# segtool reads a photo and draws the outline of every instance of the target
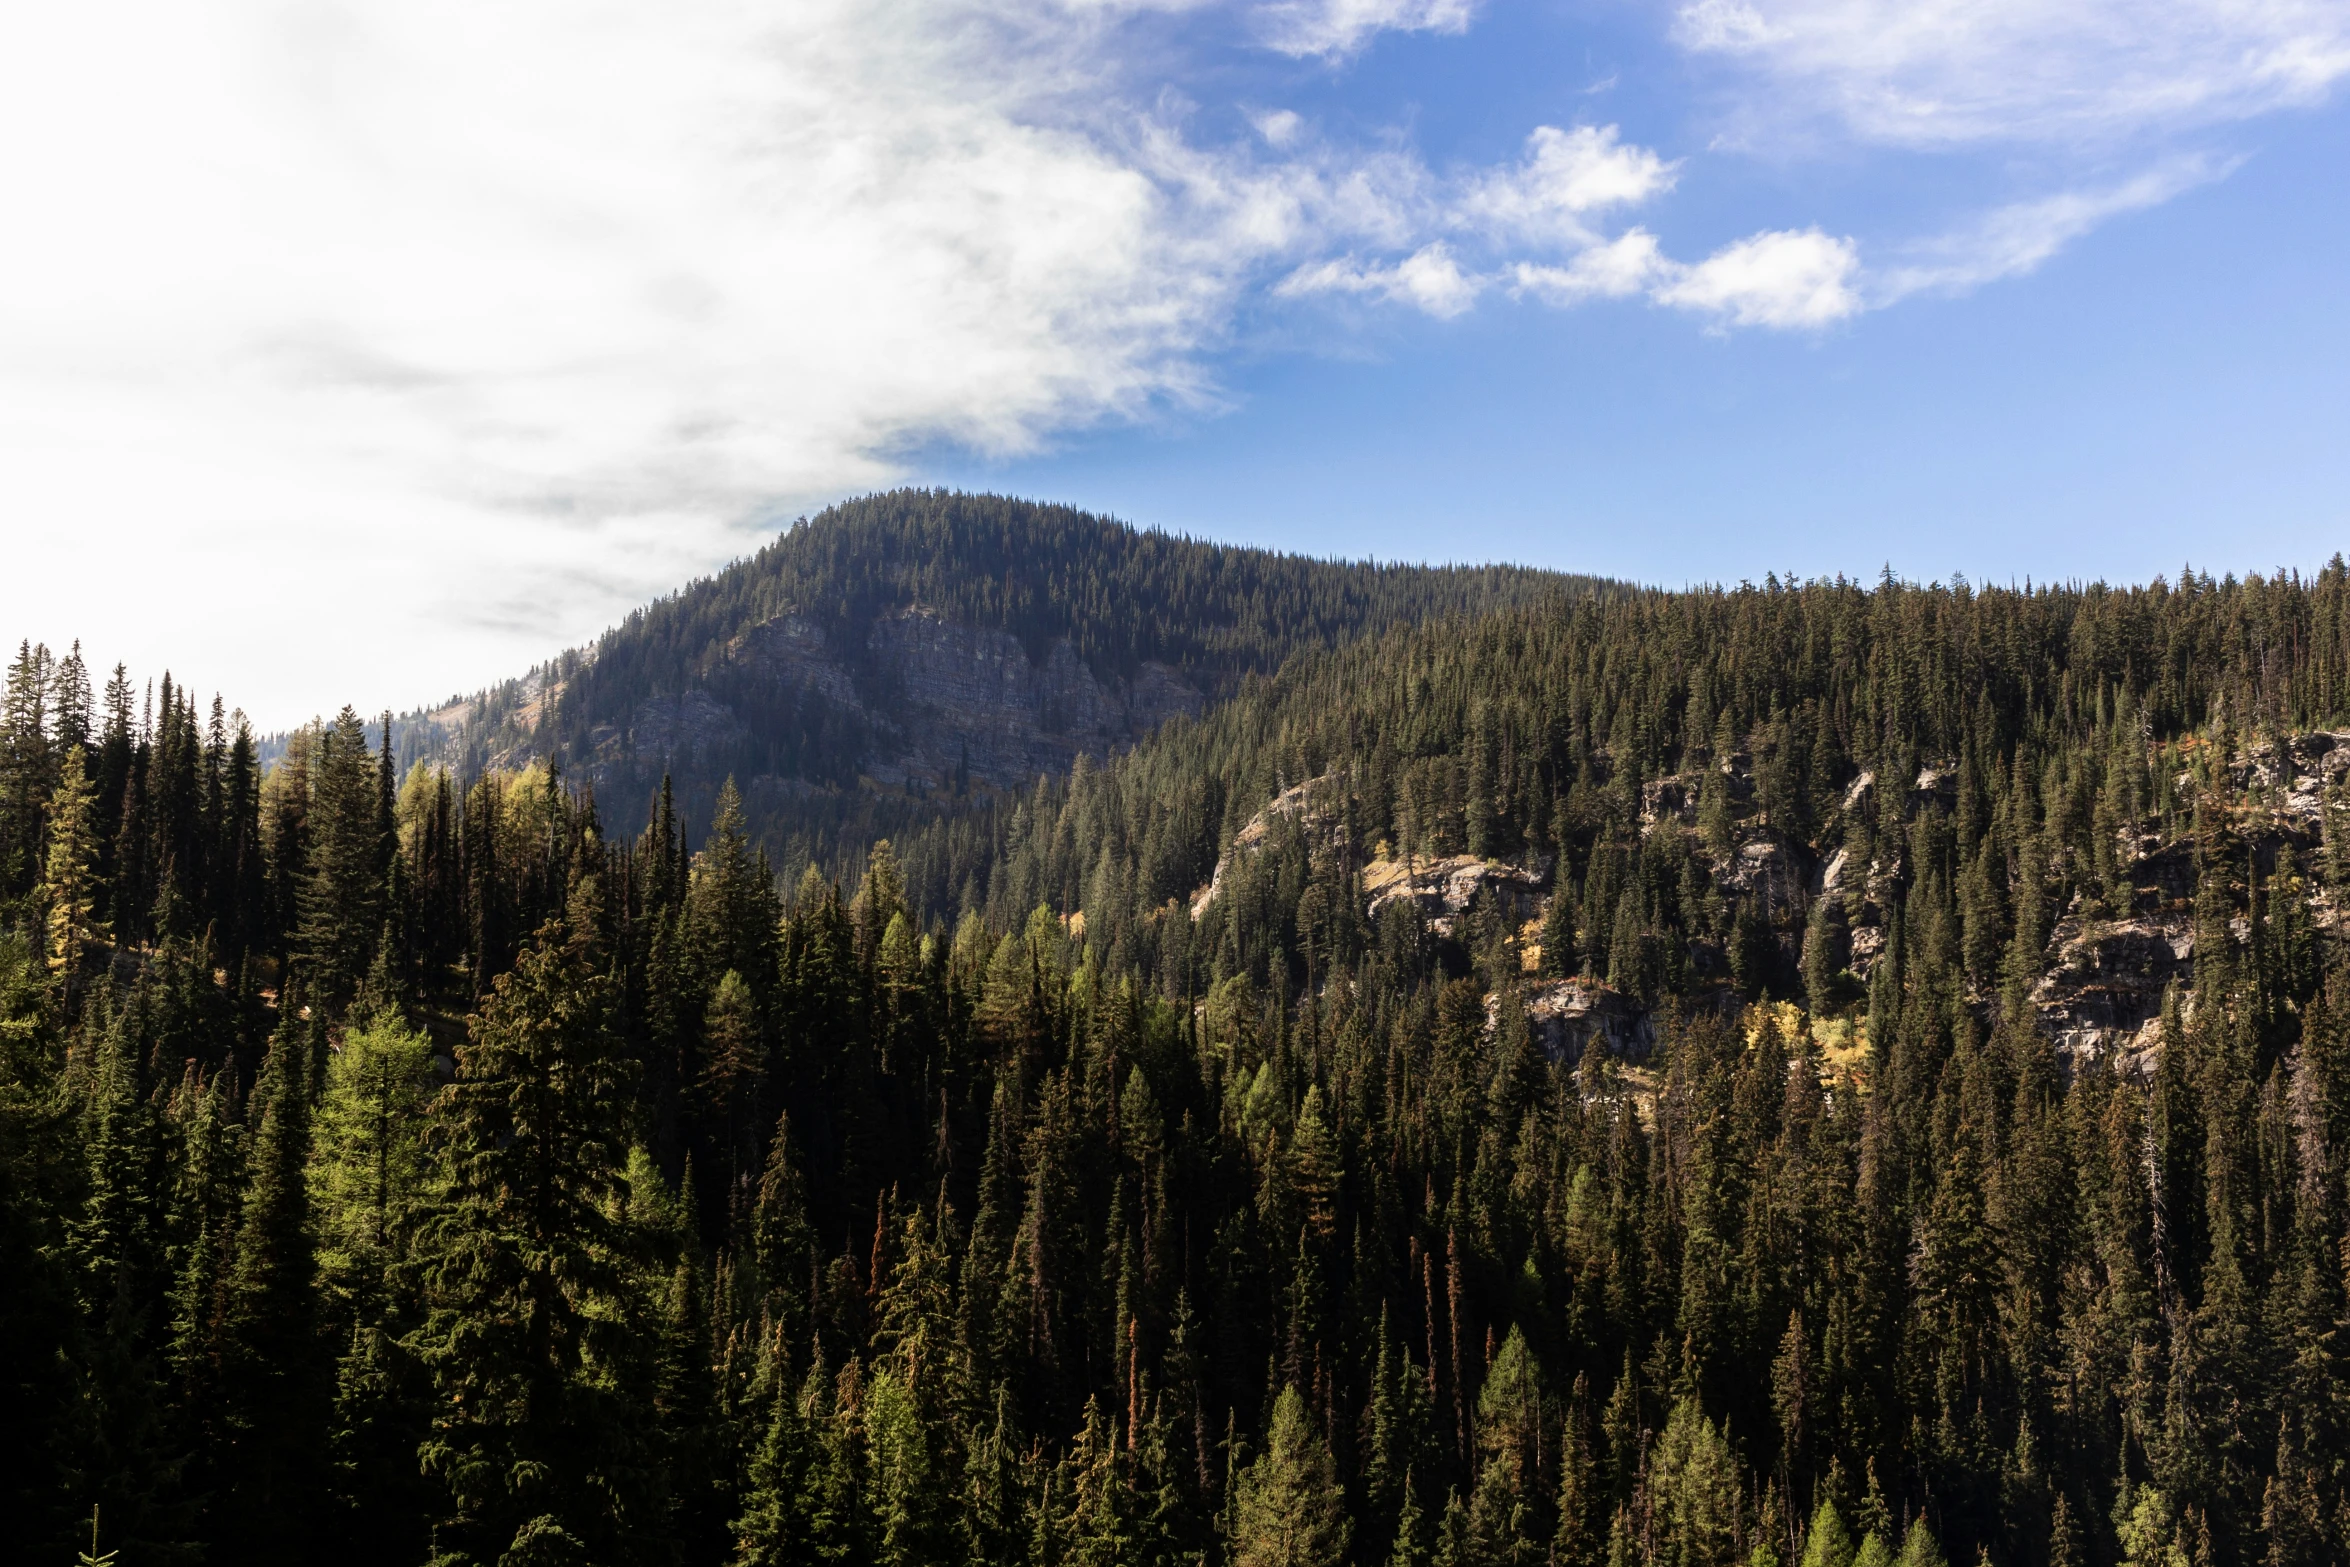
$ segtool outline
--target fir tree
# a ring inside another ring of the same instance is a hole
[[[414,1340],[435,1385],[438,1411],[420,1457],[446,1496],[434,1532],[436,1559],[455,1565],[569,1552],[606,1562],[645,1556],[661,1515],[643,1416],[642,1302],[633,1297],[612,1212],[623,1168],[623,1058],[611,1025],[612,986],[597,946],[599,912],[592,880],[577,887],[565,917],[547,924],[470,1025],[455,1081],[436,1100],[431,1139],[445,1161],[446,1194],[423,1223],[427,1315]]]
[[[369,967],[382,925],[382,837],[375,770],[370,766],[363,723],[348,706],[320,737],[309,781],[309,798],[304,822],[299,943],[313,998],[336,1014],[354,998]]]
[[[223,1282],[221,1376],[229,1450],[220,1466],[225,1491],[215,1513],[221,1538],[239,1561],[292,1562],[307,1559],[320,1539],[319,1506],[326,1476],[325,1455],[316,1436],[326,1426],[331,1387],[318,1310],[313,1230],[304,1169],[310,1152],[308,1029],[289,1016],[270,1045],[252,1103],[256,1123],[233,1259]]]
[[[87,775],[84,750],[78,744],[66,751],[56,788],[48,804],[47,849],[42,895],[47,911],[47,964],[66,1017],[74,1013],[88,949],[109,939],[108,925],[98,915],[98,843],[94,813],[94,790]]]
[[[1344,1559],[1350,1532],[1326,1447],[1311,1427],[1303,1399],[1293,1386],[1284,1388],[1274,1405],[1264,1452],[1250,1465],[1237,1486],[1231,1547],[1234,1567],[1333,1567]]]

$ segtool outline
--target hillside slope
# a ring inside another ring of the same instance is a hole
[[[726,777],[742,787],[755,832],[779,850],[797,833],[811,851],[934,817],[940,803],[1066,771],[1076,755],[1108,756],[1175,715],[1191,715],[1302,649],[1327,648],[1397,623],[1571,596],[1633,592],[1621,583],[1506,566],[1439,568],[1322,561],[1147,532],[1064,507],[936,491],[900,491],[842,504],[798,524],[753,557],[637,612],[592,645],[471,700],[401,722],[402,754],[452,764],[461,774],[552,756],[631,816],[668,773],[688,822],[701,822]]]
[[[1529,1004],[1631,1040],[1661,1010],[1792,997],[1824,1017],[1872,1000],[1878,1029],[1922,966],[1982,1023],[2029,1018],[2068,1062],[2150,1056],[2169,987],[2189,997],[2239,945],[2256,966],[2334,926],[2350,865],[2350,739],[2350,578],[2332,568],[2313,582],[2185,580],[2176,587],[1982,591],[1823,582],[1502,610],[1470,621],[1407,628],[1286,667],[1201,720],[1150,740],[1103,771],[1036,789],[1002,828],[976,907],[1006,929],[1037,905],[1081,916],[1088,943],[1178,995],[1202,969],[1293,989],[1382,945],[1391,906],[1417,906],[1447,969],[1545,978]],[[948,857],[926,833],[899,845],[917,891],[950,903],[960,887],[927,879]]]

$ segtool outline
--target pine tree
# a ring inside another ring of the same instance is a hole
[[[766,1064],[750,989],[739,972],[729,968],[720,978],[703,1020],[704,1054],[698,1089],[704,1103],[712,1136],[724,1155],[729,1189],[748,1177],[748,1170],[757,1156],[756,1139],[763,1122],[760,1105]]]
[[[687,918],[693,946],[710,966],[704,971],[713,976],[730,969],[742,976],[757,999],[776,968],[775,941],[777,918],[769,873],[747,837],[741,798],[730,778],[719,794],[711,829],[702,849],[694,856],[686,898]]]
[[[85,1494],[108,1510],[125,1545],[139,1551],[170,1552],[186,1545],[196,1526],[181,1481],[187,1457],[168,1421],[159,1373],[164,1346],[164,1151],[152,1101],[144,1090],[135,1035],[125,1016],[102,1004],[86,1009],[67,1080],[78,1096],[78,1131],[85,1171],[79,1212],[66,1227],[85,1312],[86,1419],[75,1464]]]
[[[1544,1413],[1533,1358],[1522,1334],[1514,1325],[1488,1370],[1479,1397],[1477,1421],[1478,1466],[1469,1499],[1469,1528],[1478,1560],[1502,1567],[1544,1560],[1549,1533],[1542,1511],[1548,1499],[1540,1495],[1539,1457]]]
[[[317,1212],[322,1266],[331,1288],[344,1297],[344,1309],[364,1318],[373,1313],[418,1205],[430,1196],[430,1171],[423,1144],[427,1107],[435,1088],[429,1041],[394,1011],[383,1011],[348,1029],[327,1063],[325,1093],[316,1120],[317,1156],[310,1168],[312,1202]]]
[[[768,1421],[751,1457],[743,1509],[731,1526],[735,1541],[733,1567],[800,1567],[818,1560],[808,1478],[814,1456],[800,1396],[795,1390],[783,1388],[770,1396]]]
[[[299,945],[313,1001],[335,1016],[351,1002],[367,973],[383,923],[382,829],[379,817],[378,784],[367,750],[364,724],[348,706],[320,737],[310,777],[299,907]]]
[[[1805,1536],[1801,1567],[1853,1567],[1855,1546],[1848,1528],[1831,1498],[1821,1497]]]
[[[1580,971],[1580,960],[1576,945],[1575,906],[1562,885],[1548,903],[1540,933],[1541,971],[1546,977],[1559,978],[1571,977]]]
[[[1896,1567],[1947,1567],[1947,1562],[1924,1518],[1920,1517],[1912,1520],[1906,1533],[1901,1551],[1896,1561]]]
[[[39,877],[42,822],[55,764],[50,735],[51,659],[48,649],[27,640],[8,669],[4,694],[0,694],[0,898],[14,898],[28,890]]]
[[[1244,1473],[1237,1488],[1231,1549],[1234,1567],[1333,1567],[1344,1559],[1350,1530],[1328,1450],[1311,1426],[1304,1401],[1294,1386],[1287,1386],[1275,1402],[1263,1452]]]
[[[1678,1564],[1718,1564],[1727,1567],[1736,1560],[1742,1499],[1735,1460],[1719,1430],[1691,1398],[1678,1400],[1658,1441],[1649,1483],[1659,1559]]]
[[[435,1100],[431,1140],[444,1163],[445,1195],[423,1222],[427,1317],[413,1338],[436,1389],[437,1413],[420,1457],[445,1492],[435,1536],[438,1559],[452,1564],[574,1555],[618,1563],[645,1557],[661,1513],[642,1412],[649,1393],[641,1351],[645,1304],[632,1292],[611,1207],[620,1194],[624,1152],[624,1061],[612,1025],[612,984],[596,942],[600,915],[592,880],[577,887],[566,916],[544,926],[512,972],[499,978],[458,1056],[458,1078]]]
[[[247,1162],[248,1174],[234,1254],[223,1285],[221,1379],[229,1452],[219,1467],[227,1485],[215,1515],[222,1543],[242,1562],[289,1563],[307,1560],[320,1540],[319,1505],[326,1481],[325,1455],[317,1436],[326,1428],[331,1386],[317,1305],[314,1239],[304,1168],[310,1151],[308,1028],[290,1016],[282,1022],[264,1061],[251,1109],[257,1121]]]
[[[1832,894],[1817,899],[1807,922],[1801,957],[1803,979],[1809,1008],[1814,1018],[1826,1018],[1840,1010],[1846,999],[1839,992],[1839,981],[1849,955],[1850,941],[1841,898]]]
[[[48,911],[47,965],[65,1014],[70,1019],[77,1005],[84,961],[90,948],[109,939],[107,924],[98,916],[98,841],[94,816],[94,790],[87,775],[84,752],[78,744],[67,751],[48,807],[46,864],[41,894]]]

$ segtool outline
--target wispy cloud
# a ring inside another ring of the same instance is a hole
[[[1891,260],[1847,281],[1872,306],[1924,292],[1956,293],[2031,271],[2101,224],[2224,176],[2242,160],[2194,143],[2224,124],[2319,102],[2350,74],[2350,8],[2336,0],[1690,0],[1676,11],[1672,34],[1686,49],[1720,64],[1721,146],[1799,150],[1821,138],[1944,156],[2028,148],[2042,189],[1956,223],[1934,239],[1887,245]]]
[[[1474,14],[1476,0],[1274,0],[1257,11],[1262,35],[1271,48],[1297,56],[1342,57],[1356,53],[1379,34],[1388,31],[1458,33],[1467,30]]]
[[[1300,268],[1276,285],[1276,293],[1292,297],[1331,293],[1372,296],[1388,302],[1407,304],[1437,318],[1452,318],[1468,311],[1485,285],[1484,280],[1464,272],[1446,243],[1437,240],[1394,263],[1362,263],[1350,258],[1330,258]]]
[[[2350,72],[2350,9],[2332,0],[1780,0],[1695,0],[1678,11],[1675,36],[1692,50],[1740,62],[1771,89],[1737,94],[1737,115],[1751,132],[1823,115],[1870,142],[1928,148],[1992,141],[2111,145],[2154,131],[2213,124],[2315,102]]]
[[[1919,292],[1958,293],[2031,271],[2112,217],[2159,205],[2186,190],[2225,176],[2237,161],[2189,156],[2171,159],[2131,178],[2098,188],[2063,192],[2000,207],[1958,230],[1908,247],[1905,258],[1881,270],[1869,283],[1874,303],[1889,304]]]

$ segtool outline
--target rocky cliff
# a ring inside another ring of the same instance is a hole
[[[1197,714],[1206,699],[1199,689],[1167,664],[1146,659],[1131,679],[1102,679],[1084,663],[1067,637],[1050,640],[1040,662],[1007,632],[963,624],[928,606],[914,605],[877,617],[860,645],[842,648],[808,617],[789,613],[750,627],[733,640],[707,686],[642,699],[624,721],[597,725],[590,733],[586,759],[598,772],[698,771],[759,744],[756,715],[789,708],[800,723],[863,741],[850,763],[855,774],[881,786],[927,792],[968,786],[1016,787],[1069,767],[1078,754],[1106,755],[1125,746],[1170,717]],[[761,770],[742,782],[773,778]]]
[[[2201,852],[2221,855],[2259,879],[2315,864],[2326,851],[2323,817],[2329,793],[2350,786],[2350,732],[2317,731],[2245,749],[2226,766],[2227,799],[2210,803],[2209,846],[2136,829],[2119,831],[2113,848],[2117,873],[2128,890],[2118,906],[2074,898],[2049,929],[2042,968],[2024,990],[2032,1017],[2068,1073],[2108,1059],[2126,1072],[2145,1073],[2156,1059],[2164,999],[2175,989],[2191,1017],[2197,941],[2194,901]],[[1647,781],[1640,794],[1642,836],[1680,834],[1716,895],[1758,911],[1778,947],[1782,979],[1797,969],[1803,925],[1816,906],[1833,902],[1843,915],[1845,982],[1866,982],[1887,951],[1895,890],[1911,872],[1899,833],[1864,864],[1842,846],[1830,852],[1778,829],[1751,809],[1755,792],[1748,758],[1727,758],[1715,776],[1681,775]],[[1363,917],[1374,925],[1392,906],[1410,907],[1438,940],[1454,936],[1464,914],[1482,902],[1515,931],[1528,976],[1516,998],[1535,1043],[1555,1060],[1574,1062],[1595,1046],[1624,1061],[1644,1061],[1659,1039],[1658,1021],[1639,998],[1595,975],[1536,980],[1536,922],[1554,894],[1548,859],[1531,855],[1522,862],[1457,856],[1358,859]],[[1233,863],[1264,850],[1284,824],[1295,823],[1309,839],[1342,843],[1348,777],[1336,772],[1288,788],[1245,820],[1190,906],[1195,919],[1208,911]],[[1889,803],[1874,772],[1857,775],[1822,835],[1830,839],[1863,810],[1900,824],[1951,806],[1958,772],[1953,766],[1928,762]],[[1699,983],[1684,1005],[1737,1007],[1719,942],[1691,941],[1685,971]],[[2314,929],[2335,932],[2344,918],[2338,895],[2312,874],[2303,890]],[[1972,988],[1966,998],[1988,1026],[2001,999],[1996,985]],[[1710,787],[1728,806],[1710,832],[1700,826],[1699,802]],[[2249,952],[2252,932],[2240,914],[2225,938]],[[1504,998],[1488,996],[1488,1025],[1497,1027]]]

